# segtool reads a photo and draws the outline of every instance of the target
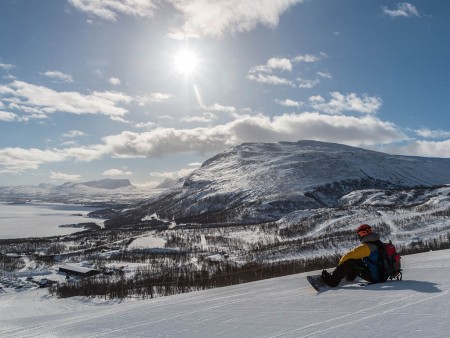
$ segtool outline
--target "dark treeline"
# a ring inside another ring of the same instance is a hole
[[[131,297],[150,298],[157,296],[164,296],[194,291],[238,284],[314,270],[325,268],[335,265],[338,260],[337,256],[326,256],[303,260],[297,260],[269,263],[248,263],[241,266],[235,266],[226,262],[216,262],[215,271],[211,272],[205,269],[191,272],[187,269],[172,269],[163,275],[155,276],[151,269],[138,270],[133,278],[127,279],[122,276],[118,277],[85,279],[76,284],[68,285],[62,285],[52,290],[58,297],[85,296],[101,297],[106,299]]]

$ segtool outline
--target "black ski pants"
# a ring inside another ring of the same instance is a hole
[[[363,261],[359,259],[349,259],[340,265],[336,267],[336,268],[331,275],[332,278],[337,285],[344,278],[350,281],[354,280],[358,276],[367,281],[373,282],[369,269]]]

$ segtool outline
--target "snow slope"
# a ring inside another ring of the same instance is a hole
[[[229,287],[140,301],[128,301],[121,303],[81,298],[57,299],[48,296],[43,289],[4,294],[0,293],[0,337],[218,337],[344,337],[348,338],[371,337],[447,337],[450,330],[450,284],[448,278],[450,274],[450,249],[403,257],[404,275],[405,280],[361,287],[356,285],[349,285],[317,294],[307,283],[304,274],[293,275]]]

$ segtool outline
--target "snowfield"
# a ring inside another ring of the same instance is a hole
[[[450,294],[450,249],[402,257],[404,280],[366,286],[348,285],[318,293],[305,280],[305,273],[228,287],[145,300],[121,302],[78,297],[66,299],[57,299],[49,295],[45,289],[39,289],[8,293],[0,291],[0,337],[253,337],[344,337],[348,338],[373,337],[448,337],[450,330],[449,312]]]

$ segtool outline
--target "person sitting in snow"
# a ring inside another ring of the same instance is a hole
[[[321,276],[324,283],[332,287],[336,287],[344,277],[349,281],[353,281],[358,276],[367,281],[372,283],[383,282],[380,269],[378,265],[379,257],[379,250],[376,244],[372,243],[380,240],[379,234],[372,232],[372,228],[366,224],[362,224],[357,229],[357,234],[362,244],[348,252],[342,257],[334,271],[330,274],[327,270],[323,270]]]

